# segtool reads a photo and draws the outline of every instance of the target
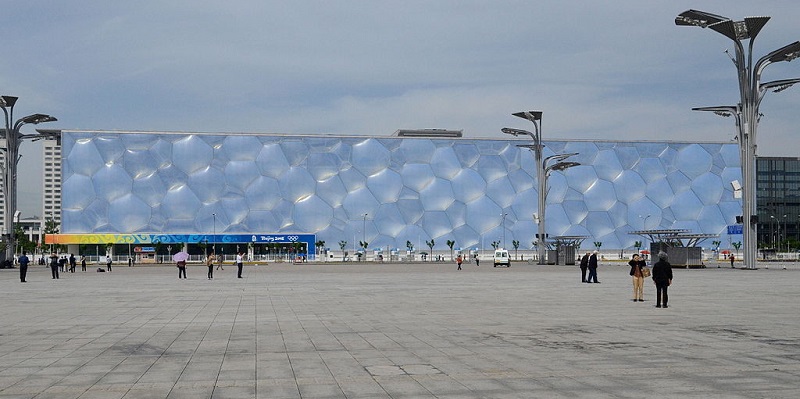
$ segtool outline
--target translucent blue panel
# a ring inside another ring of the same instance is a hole
[[[483,197],[473,201],[466,203],[466,217],[469,224],[479,233],[485,232],[498,225],[500,221],[500,216],[502,213],[502,208],[486,197]]]
[[[570,173],[566,174],[569,186],[570,187],[582,193],[590,189],[598,180],[597,174],[595,168],[588,164],[582,164],[581,166],[577,166],[569,169]]]
[[[606,212],[594,211],[590,211],[586,218],[586,225],[591,237],[597,238],[601,238],[607,235],[612,234],[616,229],[610,217],[610,214]]]
[[[431,167],[435,176],[447,179],[453,179],[458,173],[462,171],[462,167],[454,150],[453,147],[440,147],[435,150],[431,163]]]
[[[454,198],[459,201],[466,203],[479,198],[485,194],[486,183],[482,176],[477,171],[470,169],[464,169],[457,174],[452,180]]]
[[[415,163],[430,164],[433,159],[433,155],[436,149],[434,143],[428,139],[408,139],[403,141],[395,152],[395,156],[400,163]]]
[[[373,218],[375,222],[375,227],[379,233],[391,237],[395,237],[399,235],[403,229],[405,225],[404,219],[396,204],[392,203],[393,204],[384,204],[380,206],[376,214]]]
[[[286,200],[293,203],[306,198],[314,194],[316,189],[316,182],[311,176],[306,169],[299,167],[293,167],[277,180],[281,191],[281,196]]]
[[[141,232],[147,230],[151,215],[151,207],[132,194],[127,195],[110,202],[108,208],[108,215],[111,226],[119,231]]]
[[[638,163],[641,159],[638,150],[633,146],[624,145],[620,145],[615,148],[616,155],[619,160],[622,169],[625,170],[634,168]]]
[[[612,150],[601,150],[595,159],[594,167],[599,178],[604,180],[611,181],[615,180],[622,171],[623,169],[619,160],[616,156],[616,152]]]
[[[92,179],[92,183],[95,187],[95,195],[103,200],[110,201],[128,194],[132,189],[132,179],[124,169],[119,165],[113,164],[99,170]]]
[[[309,155],[307,168],[313,179],[320,181],[326,180],[336,176],[339,172],[339,167],[342,161],[335,154],[329,153],[313,153]]]
[[[306,160],[310,151],[304,140],[293,138],[288,138],[281,141],[280,146],[285,158],[288,162],[290,166],[298,166],[303,164]]]
[[[226,137],[225,137],[219,146],[219,152],[223,154],[227,160],[234,161],[245,161],[252,162],[253,159],[257,158],[262,148],[262,143],[257,137],[248,135],[231,135]]]
[[[366,233],[371,246],[405,248],[406,239],[413,239],[415,246],[436,236],[437,249],[444,249],[446,239],[455,239],[459,248],[485,247],[506,232],[506,242],[531,243],[536,230],[532,215],[536,210],[538,184],[532,152],[515,146],[527,140],[489,139],[425,139],[319,136],[193,134],[105,133],[64,131],[63,136],[62,232],[67,233],[205,233],[214,228],[211,214],[216,214],[219,231],[238,233],[314,233],[331,244],[363,235],[363,213],[369,214]],[[603,248],[629,248],[638,237],[627,234],[631,229],[693,227],[695,232],[722,233],[741,211],[741,200],[735,199],[729,181],[741,179],[737,144],[717,143],[559,141],[546,143],[544,154],[580,152],[571,158],[582,166],[552,173],[548,179],[547,230],[549,234],[589,235],[588,241],[603,241]],[[502,213],[508,213],[501,227]]]
[[[389,167],[391,156],[390,152],[376,139],[368,139],[356,144],[352,146],[352,164],[365,176],[370,176],[376,173],[380,172]]]
[[[347,213],[349,219],[361,219],[365,213],[374,215],[381,205],[366,187],[350,192],[344,200],[342,206]]]
[[[531,189],[518,193],[518,195],[513,196],[513,202],[510,206],[517,220],[521,220],[532,219],[532,215],[538,212],[538,195],[536,191]]]
[[[713,164],[711,155],[699,144],[691,144],[680,149],[676,158],[676,164],[681,166],[682,173],[690,179],[693,179],[701,175],[710,171]]]
[[[173,143],[172,158],[172,164],[179,169],[188,175],[202,169],[206,168],[210,165],[213,158],[213,149],[203,140],[195,135],[190,135]]]
[[[347,192],[338,175],[326,180],[318,182],[316,185],[317,189],[317,195],[333,208],[340,207],[347,194]]]
[[[331,207],[317,196],[314,195],[299,201],[295,204],[294,215],[295,224],[299,231],[317,231],[330,224],[333,217],[333,211]]]
[[[460,201],[454,201],[446,211],[450,221],[450,225],[454,227],[458,227],[468,223],[466,219],[466,204]]]
[[[697,220],[702,230],[698,231],[698,233],[717,234],[722,229],[726,228],[727,225],[726,220],[719,207],[715,205],[707,205],[702,208]]]
[[[709,172],[699,176],[692,181],[692,189],[694,193],[701,202],[706,205],[715,205],[719,203],[725,191],[723,183],[719,175],[716,175]]]
[[[263,211],[274,209],[282,199],[279,187],[277,180],[270,177],[261,176],[249,186],[245,192],[246,205],[246,209]]]
[[[386,169],[371,176],[367,180],[367,187],[378,202],[383,203],[396,202],[403,187],[403,183],[400,174],[389,169]]]
[[[641,159],[634,169],[642,178],[645,182],[649,183],[664,177],[666,173],[666,171],[661,161],[657,158],[644,158],[646,159]]]
[[[497,179],[487,184],[486,191],[487,195],[498,205],[503,208],[509,207],[513,203],[516,193],[507,176],[502,177],[504,178]]]
[[[444,211],[455,201],[454,198],[452,187],[449,181],[439,178],[434,178],[431,184],[420,191],[420,198],[423,208],[426,212],[439,211]]]
[[[96,196],[92,179],[83,175],[73,175],[63,181],[62,196],[66,196],[76,198],[70,205],[73,208],[78,210],[88,207],[96,198]]]
[[[155,174],[161,165],[157,158],[153,157],[150,151],[146,150],[128,150],[123,157],[123,168],[134,178],[138,178]]]
[[[647,197],[662,209],[667,208],[672,204],[675,194],[668,180],[664,176],[660,179],[649,183],[647,187]]]
[[[501,157],[494,155],[485,155],[487,156],[482,156],[476,164],[475,169],[483,178],[487,183],[506,176],[508,170],[506,165],[503,161]]]
[[[604,180],[599,180],[584,193],[584,197],[587,207],[590,211],[608,211],[617,201],[616,192],[612,183]]]
[[[228,191],[233,191],[242,194],[252,182],[262,176],[256,164],[252,161],[232,161],[226,164],[224,171],[225,181],[219,180],[216,184],[225,184]]]
[[[451,232],[452,228],[450,227],[449,220],[445,212],[441,211],[433,211],[431,212],[426,212],[421,220],[421,224],[423,228],[431,238],[439,238]]]
[[[641,176],[632,170],[625,170],[619,175],[617,179],[613,181],[617,197],[619,201],[626,204],[643,198],[646,194],[646,189],[647,187]]]
[[[72,146],[69,156],[65,157],[65,162],[69,164],[72,173],[91,176],[105,166],[105,162],[95,142],[87,140],[80,140]]]
[[[429,164],[407,164],[403,166],[401,173],[404,185],[410,189],[419,192],[432,183],[435,177]]]
[[[141,176],[133,181],[132,190],[133,194],[138,197],[152,208],[157,208],[160,203],[167,188],[157,173],[149,176]]]
[[[226,179],[224,174],[218,169],[209,167],[198,171],[189,176],[188,182],[192,190],[201,202],[206,202],[210,203],[219,200],[224,195],[226,187]]]
[[[181,186],[167,191],[164,196],[160,207],[163,213],[174,219],[194,219],[198,213],[201,206],[201,202],[190,188],[186,186]],[[181,232],[190,232],[194,229],[178,230]]]
[[[698,217],[703,206],[701,202],[696,196],[693,191],[690,190],[676,195],[670,207],[676,219],[681,220],[696,220]]]
[[[276,144],[266,144],[260,151],[256,159],[256,163],[263,175],[269,177],[278,178],[284,174],[290,167],[289,162],[284,154],[280,145]]]

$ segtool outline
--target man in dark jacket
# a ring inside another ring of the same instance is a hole
[[[659,252],[658,256],[659,260],[653,265],[652,272],[652,278],[656,286],[657,291],[656,308],[668,308],[668,288],[671,284],[673,275],[670,263],[667,261],[668,255],[663,252]]]
[[[586,273],[587,271],[590,254],[589,252],[586,252],[584,256],[581,258],[580,263],[580,267],[582,279],[582,282],[585,283],[587,282],[586,277]]]
[[[588,267],[589,273],[588,277],[586,281],[588,283],[600,283],[597,278],[597,271],[598,263],[597,256],[598,252],[596,249],[591,255],[588,260]]]

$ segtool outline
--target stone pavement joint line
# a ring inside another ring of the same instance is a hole
[[[237,279],[235,268],[219,271],[208,281],[204,266],[188,266],[188,280],[178,280],[176,267],[167,266],[117,267],[110,273],[82,272],[62,273],[59,280],[51,280],[48,268],[32,266],[26,284],[19,283],[18,270],[0,270],[0,287],[4,300],[0,312],[0,398],[125,398],[526,398],[539,397],[635,398],[650,397],[701,398],[800,398],[800,318],[797,314],[799,267],[789,263],[788,271],[777,265],[753,271],[726,268],[676,269],[668,309],[655,308],[653,283],[645,284],[645,302],[632,302],[632,285],[626,264],[603,264],[599,271],[600,284],[581,284],[579,267],[516,264],[510,269],[468,265],[458,272],[452,263],[422,264],[319,264],[246,266],[243,279]]]

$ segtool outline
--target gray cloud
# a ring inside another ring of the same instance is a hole
[[[800,9],[790,0],[755,3],[744,1],[616,1],[612,2],[499,0],[493,1],[237,1],[224,3],[203,1],[53,2],[34,0],[5,5],[0,20],[4,27],[4,53],[13,56],[0,58],[0,93],[20,96],[16,115],[43,111],[60,118],[52,127],[92,129],[388,134],[399,128],[462,128],[467,136],[499,136],[501,126],[527,127],[509,113],[524,109],[544,110],[544,138],[728,140],[734,136],[733,121],[693,112],[690,107],[737,103],[738,94],[734,67],[723,51],[732,48],[730,41],[713,31],[673,25],[676,14],[692,7],[738,19],[753,15],[773,16],[756,41],[757,56],[799,39],[796,22]],[[779,94],[769,93],[763,104],[759,154],[796,157],[800,152],[795,125],[800,96],[795,88]],[[763,78],[770,80],[800,76],[796,62],[770,66]],[[23,162],[35,158],[25,144]],[[25,190],[35,198],[40,182]],[[41,213],[35,207],[25,213]]]

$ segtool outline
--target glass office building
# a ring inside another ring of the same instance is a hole
[[[491,248],[492,241],[508,247],[517,240],[521,249],[532,248],[536,233],[537,191],[536,173],[531,151],[517,146],[529,141],[504,138],[456,138],[257,134],[173,133],[65,130],[62,134],[62,232],[84,242],[87,235],[102,235],[108,241],[125,234],[143,242],[157,235],[210,235],[250,236],[274,234],[312,235],[333,248],[341,241],[367,241],[370,248],[405,249],[408,241],[416,246],[434,239],[436,250],[446,249],[446,241],[453,240],[457,248]],[[562,153],[579,153],[570,159],[582,164],[553,174],[548,179],[546,224],[548,236],[586,236],[589,242],[600,241],[603,249],[631,248],[640,237],[628,232],[646,229],[685,229],[694,233],[727,235],[727,228],[741,212],[741,201],[734,198],[730,182],[741,179],[738,146],[734,143],[590,141],[584,140],[545,141],[544,156]]]
[[[757,162],[756,182],[757,189],[758,238],[759,248],[774,249],[778,252],[788,252],[787,245],[791,242],[800,241],[800,230],[798,225],[800,221],[800,158],[770,157],[758,157]],[[795,249],[796,244],[790,246]]]

